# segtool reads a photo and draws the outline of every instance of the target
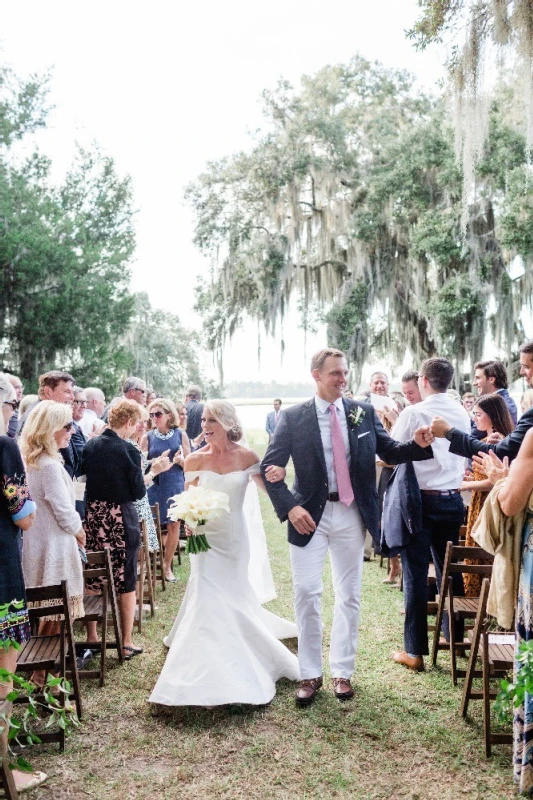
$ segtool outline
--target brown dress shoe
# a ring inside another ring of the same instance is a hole
[[[395,662],[400,664],[413,671],[421,672],[425,670],[424,660],[422,656],[411,657],[404,651],[396,651],[392,657]]]
[[[312,704],[319,689],[322,687],[323,681],[322,677],[310,679],[304,679],[299,682],[295,698],[296,700],[296,704],[300,707],[305,707]]]
[[[349,679],[341,678],[333,678],[333,685],[334,693],[337,699],[341,701],[345,701],[353,698],[355,693],[352,687]]]

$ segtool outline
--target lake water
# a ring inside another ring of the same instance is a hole
[[[266,404],[239,404],[243,401],[237,401],[235,404],[237,414],[246,432],[247,431],[260,429],[259,430],[265,431],[265,441],[266,435],[265,427],[267,414],[274,410],[272,403]],[[283,404],[282,409],[288,408],[295,403],[288,402]],[[235,401],[229,399],[230,404]]]

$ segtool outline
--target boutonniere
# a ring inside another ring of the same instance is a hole
[[[349,413],[348,418],[351,424],[352,429],[353,429],[361,424],[366,413],[362,407],[358,406],[358,407],[352,409]]]

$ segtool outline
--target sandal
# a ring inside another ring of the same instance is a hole
[[[135,656],[139,655],[143,653],[143,648],[136,647],[132,646],[123,646],[123,651],[125,651],[124,658],[126,660],[131,660]]]

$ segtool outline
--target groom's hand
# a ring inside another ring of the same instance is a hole
[[[301,506],[294,506],[288,513],[288,518],[298,533],[304,535],[308,535],[315,531],[316,527],[314,520],[309,513]]]
[[[415,431],[413,435],[413,439],[420,447],[425,448],[431,445],[435,441],[435,437],[428,426],[422,426]]]

